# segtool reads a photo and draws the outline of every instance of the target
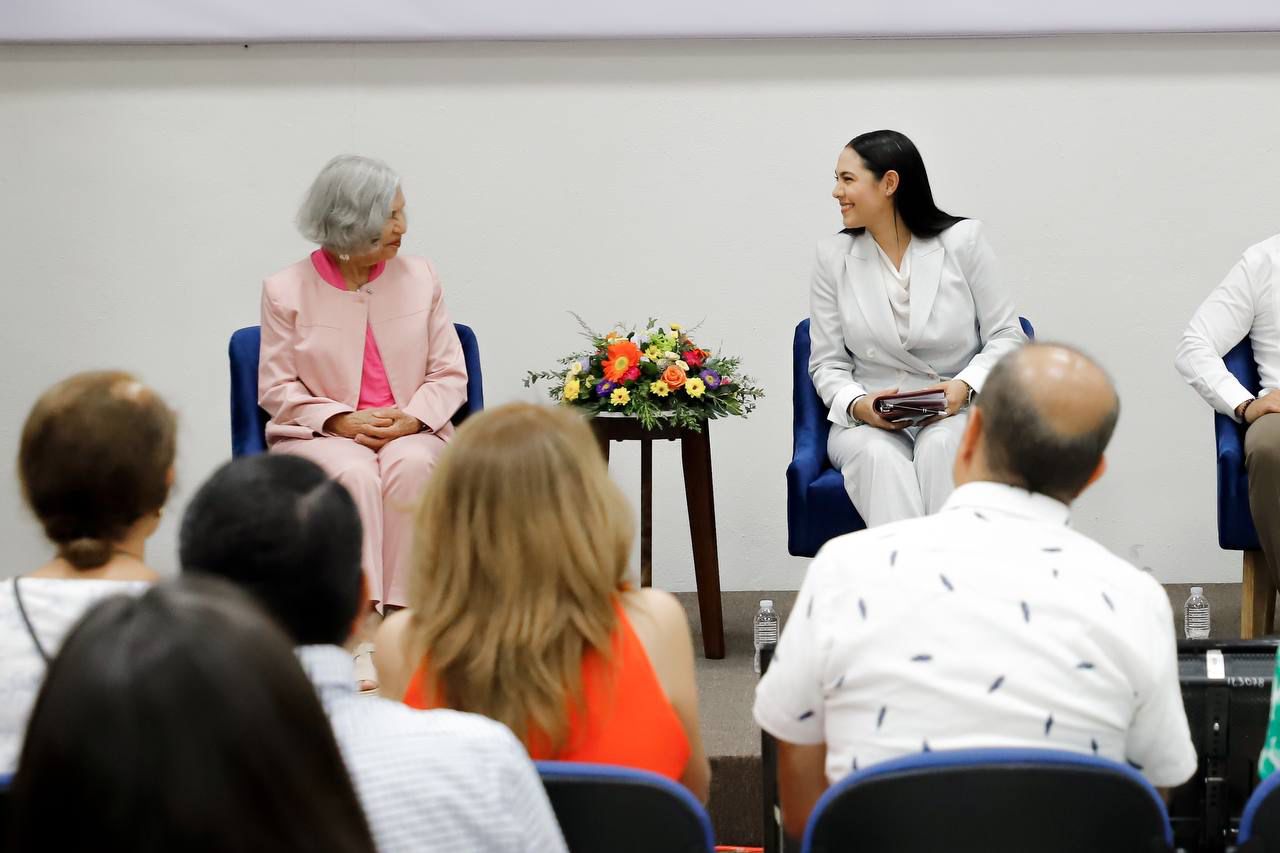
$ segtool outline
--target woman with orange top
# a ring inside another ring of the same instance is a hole
[[[410,563],[409,608],[388,618],[379,631],[377,668],[384,695],[402,695],[406,704],[421,708],[447,708],[483,714],[508,725],[535,758],[622,765],[653,771],[681,782],[702,800],[708,797],[710,773],[699,730],[692,643],[684,610],[672,595],[655,589],[631,589],[625,581],[634,531],[629,504],[611,480],[591,430],[580,417],[567,411],[528,404],[511,404],[471,417],[442,454],[417,514],[417,536]]]

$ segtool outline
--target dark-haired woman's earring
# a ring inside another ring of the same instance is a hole
[[[350,261],[350,254],[339,254],[339,260],[344,261]]]

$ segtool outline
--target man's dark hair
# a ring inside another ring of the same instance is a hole
[[[9,797],[13,849],[26,851],[127,850],[141,853],[306,850],[321,853],[374,853],[374,843],[327,718],[285,635],[246,594],[215,578],[185,578],[158,585],[139,597],[114,595],[89,610],[67,637],[47,673],[33,709]]]
[[[1114,431],[1119,413],[1119,402],[1113,393],[1114,404],[1092,428],[1078,433],[1066,433],[1045,418],[1036,402],[1035,389],[1026,387],[1018,372],[1019,361],[1031,347],[1051,346],[1089,358],[1078,350],[1061,344],[1034,344],[1006,356],[997,363],[988,376],[976,404],[983,414],[985,451],[991,472],[1011,483],[1065,502],[1073,500],[1086,485],[1098,465]]]
[[[223,465],[203,484],[186,509],[180,534],[179,554],[183,572],[201,572],[222,577],[249,591],[281,624],[297,645],[345,643],[359,608],[362,527],[351,495],[314,463],[300,457],[280,454],[263,454],[236,459]]]

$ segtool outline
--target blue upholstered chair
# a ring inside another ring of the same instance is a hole
[[[267,412],[258,406],[258,372],[260,345],[260,326],[251,326],[237,330],[231,337],[229,345],[232,452],[235,457],[264,452],[266,448],[264,430],[270,418]],[[463,350],[468,379],[467,384],[467,399],[451,420],[458,426],[471,414],[484,409],[482,376],[478,344],[475,333],[466,325],[454,324]]]
[[[0,774],[0,849],[8,849],[5,841],[8,837],[10,830],[10,787],[12,783],[12,774]]]
[[[685,787],[655,773],[631,768],[572,762],[540,761],[535,763],[571,853],[651,853],[656,850],[676,853],[711,853],[714,848],[713,831],[706,810]]]
[[[1274,624],[1275,598],[1276,591],[1261,551],[1258,537],[1249,506],[1248,478],[1245,466],[1244,441],[1245,427],[1227,416],[1214,412],[1217,472],[1219,545],[1224,550],[1243,551],[1241,627],[1241,638],[1251,639],[1271,632]],[[1233,376],[1253,394],[1258,394],[1261,385],[1250,341],[1247,336],[1224,356],[1224,363]]]
[[[824,793],[809,817],[801,853],[921,853],[945,850],[954,853],[1063,853],[1086,850],[1096,853],[1172,850],[1173,833],[1163,800],[1151,784],[1129,766],[1088,755],[1039,749],[978,749],[921,753],[879,763],[850,775]]]
[[[1273,773],[1258,786],[1250,797],[1242,814],[1238,837],[1237,853],[1280,853],[1280,773]]]
[[[788,502],[788,546],[790,555],[812,557],[830,538],[862,529],[866,526],[849,499],[840,471],[832,467],[826,451],[829,428],[828,410],[816,392],[809,374],[810,343],[809,318],[796,325],[793,344],[793,458],[787,470]],[[1029,339],[1034,339],[1034,329],[1028,319],[1020,318],[1023,330]]]

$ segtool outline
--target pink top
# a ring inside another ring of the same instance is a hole
[[[362,375],[357,410],[376,408],[394,408],[396,404],[382,359],[371,325],[367,324],[364,350]],[[331,257],[320,248],[311,254],[312,262],[317,272],[325,282],[344,292],[349,290],[337,265]],[[371,269],[368,279],[370,283],[382,274],[387,263],[381,261]]]

